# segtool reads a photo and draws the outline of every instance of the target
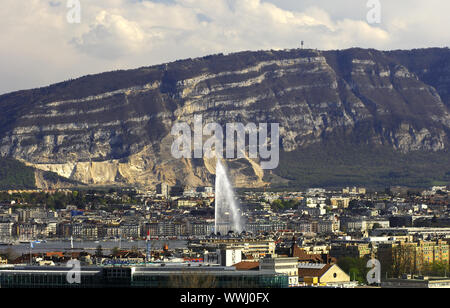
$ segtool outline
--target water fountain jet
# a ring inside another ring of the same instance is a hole
[[[223,235],[227,234],[230,231],[241,233],[243,230],[243,226],[239,203],[236,199],[234,190],[228,178],[226,170],[221,161],[217,158],[216,169],[215,192],[215,227],[214,231],[217,235],[219,233]]]

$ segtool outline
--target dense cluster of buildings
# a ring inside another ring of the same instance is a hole
[[[155,192],[137,192],[135,204],[123,203],[111,210],[99,209],[94,204],[84,207],[69,205],[59,209],[49,209],[43,204],[24,204],[19,200],[0,200],[0,238],[2,245],[13,244],[18,241],[42,239],[52,240],[68,238],[90,240],[109,239],[186,240],[186,248],[149,251],[142,247],[134,251],[122,251],[111,253],[82,252],[83,266],[98,267],[96,275],[102,276],[104,266],[137,267],[127,274],[126,284],[139,286],[169,283],[168,276],[177,277],[176,272],[190,273],[194,263],[208,269],[208,280],[224,287],[226,281],[243,284],[245,274],[254,278],[245,281],[258,286],[281,286],[352,287],[368,284],[357,277],[367,272],[355,273],[340,267],[344,260],[380,260],[384,286],[423,285],[424,273],[433,273],[441,276],[428,286],[444,286],[450,267],[449,249],[450,239],[450,196],[447,187],[435,187],[425,191],[406,191],[398,187],[385,192],[369,192],[363,188],[346,188],[336,192],[318,188],[300,192],[245,192],[240,194],[241,212],[246,230],[240,234],[231,233],[219,236],[214,233],[214,188],[182,189],[161,184]],[[74,256],[63,252],[55,252],[49,255],[25,254],[1,267],[0,276],[4,284],[7,276],[14,272],[19,276],[26,272],[17,273],[14,264],[48,265],[59,266]],[[170,280],[172,284],[183,284],[180,277],[177,281]],[[95,283],[110,284],[106,279]],[[26,275],[34,275],[31,267]],[[0,263],[8,263],[3,256]],[[158,278],[151,278],[154,273]]]

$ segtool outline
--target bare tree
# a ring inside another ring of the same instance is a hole
[[[397,278],[403,274],[415,273],[417,269],[416,255],[416,251],[414,246],[406,244],[401,244],[392,248],[392,275]]]
[[[8,262],[9,263],[10,263],[17,259],[19,256],[15,250],[11,247],[8,247],[5,252],[4,255]]]
[[[190,271],[184,271],[183,273],[172,276],[169,278],[168,285],[169,288],[213,288],[217,287],[216,277],[204,271],[198,271],[194,272]]]

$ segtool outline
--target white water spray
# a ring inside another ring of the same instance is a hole
[[[235,197],[235,194],[232,186],[229,180],[225,169],[220,160],[221,159],[217,159],[216,168],[215,195],[215,231],[216,235],[219,231],[221,235],[226,235],[230,230],[234,232],[243,232],[243,227],[241,213],[239,204]]]

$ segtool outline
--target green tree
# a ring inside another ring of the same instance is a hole
[[[378,223],[374,223],[372,229],[373,230],[381,228],[381,225]]]
[[[366,267],[367,263],[367,259],[363,258],[342,257],[341,259],[340,257],[337,263],[340,268],[345,272],[349,274],[351,280],[355,280],[361,283],[367,283],[366,278],[367,274],[370,269]]]
[[[117,247],[115,247],[111,249],[111,255],[114,257],[118,256],[120,252],[119,248]]]
[[[98,245],[96,248],[95,256],[98,257],[102,257],[103,255],[103,250],[101,245]]]
[[[5,250],[4,256],[7,260],[9,264],[10,263],[12,262],[20,256],[17,253],[13,248],[9,247]]]

